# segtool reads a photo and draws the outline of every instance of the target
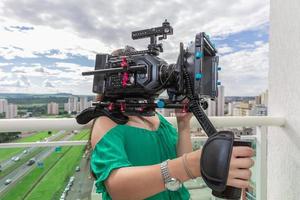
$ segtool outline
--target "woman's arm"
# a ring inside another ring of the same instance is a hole
[[[160,169],[160,164],[155,165],[135,167],[126,167],[113,170],[109,177],[105,182],[106,188],[112,199],[117,200],[139,200],[147,198],[165,190],[165,188]],[[248,147],[234,147],[232,154],[227,185],[240,188],[245,188],[249,187],[249,180],[252,172],[248,169],[255,164],[251,158],[253,155],[253,150]],[[168,167],[170,176],[176,178],[182,182],[187,181],[189,178],[184,169],[182,162],[182,157],[181,157],[168,161]],[[187,163],[193,175],[198,177],[201,176],[200,171],[200,165],[201,149],[187,154]]]
[[[182,154],[192,152],[192,145],[190,131],[190,120],[192,116],[192,113],[183,113],[177,110],[176,109],[176,114],[178,130],[178,136],[177,151],[177,155],[178,157],[184,155]]]
[[[134,167],[127,167],[114,170],[109,177],[105,182],[105,186],[111,197],[115,200],[140,200],[152,196],[165,190],[164,182],[162,177],[160,168],[160,164],[155,164],[157,165]],[[175,178],[183,182],[188,180],[189,178],[186,173],[182,164],[182,157],[171,160],[168,161],[168,167],[170,176]],[[200,177],[200,167],[199,160],[200,150],[196,152],[189,153],[188,165],[191,166],[192,173]]]
[[[112,170],[112,171],[104,183],[109,194],[114,200],[119,200],[128,199],[133,200],[138,199],[138,200],[147,198],[165,190],[164,184],[160,168],[160,164],[155,164],[157,165],[132,167],[124,167]],[[249,158],[253,156],[253,150],[248,147],[234,147],[231,160],[229,174],[227,184],[236,187],[244,188],[249,186],[249,181],[248,183],[251,173],[249,169],[253,164],[253,160]],[[116,124],[106,117],[101,117],[97,119],[92,132],[92,140],[91,142],[93,147],[103,136],[110,129]],[[189,179],[183,166],[182,157],[181,157],[168,161],[168,168],[171,176],[183,182]],[[200,176],[200,165],[201,149],[193,152],[187,153],[187,164],[193,175],[199,177]]]

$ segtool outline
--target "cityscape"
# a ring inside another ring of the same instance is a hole
[[[71,95],[61,96],[59,102],[52,101],[50,97],[38,97],[36,96],[34,102],[37,99],[44,99],[44,103],[35,104],[29,100],[27,100],[24,102],[15,103],[16,97],[11,97],[7,99],[3,98],[0,99],[0,118],[4,118],[8,119],[15,118],[26,118],[34,116],[37,117],[49,116],[58,117],[70,117],[75,115],[86,108],[92,106],[93,99],[95,102],[95,97],[91,96],[78,96],[69,94]],[[224,97],[224,91],[225,87],[222,85],[218,87],[218,96],[215,100],[207,99],[208,107],[205,111],[208,116],[267,116],[267,112],[268,92],[267,90],[256,96],[250,97]],[[175,116],[174,110],[170,109],[157,109],[166,117]],[[39,106],[40,108],[44,108],[42,112],[35,112],[37,111],[29,112],[33,110],[27,108],[31,106]],[[23,108],[25,104],[27,107]],[[55,94],[51,95],[55,97]]]
[[[95,100],[95,96],[90,96],[66,94],[58,94],[40,95],[36,94],[32,95],[28,94],[0,94],[0,115],[2,119],[43,118],[72,118],[86,108],[90,107]],[[58,146],[54,148],[45,148],[40,152],[41,148],[35,147],[19,149],[7,149],[0,161],[0,184],[4,184],[0,188],[0,197],[2,193],[3,199],[9,199],[16,198],[14,196],[17,185],[30,178],[31,174],[36,170],[34,166],[38,169],[44,169],[52,155],[56,160],[65,159],[71,155],[71,149],[66,149]],[[207,99],[208,107],[205,111],[208,116],[267,116],[267,104],[268,92],[266,91],[257,96],[245,97],[224,97],[225,86],[222,85],[218,87],[218,96],[215,100]],[[89,170],[86,164],[87,157],[83,147],[72,147],[74,151],[78,151],[77,155],[73,154],[74,160],[72,164],[73,168],[69,169],[66,173],[70,173],[74,170],[76,174],[72,176],[68,176],[67,185],[61,195],[61,199],[88,198],[93,191],[93,182],[91,177],[85,175]],[[62,130],[58,132],[51,130],[37,133],[32,132],[0,133],[0,142],[29,141],[52,141],[82,139],[87,139],[88,135],[88,130],[70,132]],[[234,132],[237,136],[255,134],[254,129],[247,127],[229,129]],[[166,117],[175,117],[174,109],[158,109],[156,110]],[[191,136],[195,138],[206,136],[202,129],[191,129]],[[204,184],[200,178],[197,182],[204,188],[201,195],[209,197],[209,190]],[[198,149],[204,144],[203,141],[193,139],[193,148]],[[21,197],[29,199],[30,195],[26,194],[20,193]],[[73,192],[67,195],[68,191],[72,189]],[[52,165],[59,167],[52,162],[49,167]],[[85,183],[85,187],[82,187],[83,183]],[[64,157],[61,152],[66,154]],[[60,196],[56,193],[57,198]]]
[[[0,200],[77,200],[142,199],[154,199],[161,194],[172,200],[188,194],[192,200],[218,200],[222,199],[255,200],[298,200],[300,195],[299,185],[300,175],[300,116],[300,90],[299,49],[300,27],[298,22],[300,1],[263,0],[259,1],[231,0],[200,1],[168,0],[147,1],[143,0],[93,1],[13,0],[2,0],[0,7]],[[155,111],[164,116],[166,120],[159,116],[157,129],[144,118],[135,118],[127,124],[122,124],[128,119],[116,113],[111,113],[120,128],[128,127],[123,134],[109,134],[104,140],[95,130],[92,137],[92,127],[96,125],[90,117],[98,115],[102,105],[107,107],[107,111],[117,110],[127,114],[154,113],[150,108],[157,107]],[[218,188],[226,187],[224,191],[216,193],[213,186],[206,181],[214,176],[204,176],[202,157],[209,162],[210,171],[219,173],[226,168],[228,175],[224,174]],[[215,157],[216,150],[205,159],[205,149],[215,137],[234,141],[228,144],[234,146],[225,153],[223,144],[217,146],[223,156]],[[177,179],[181,172],[190,177],[178,185],[185,186],[186,190],[171,192],[178,183],[170,186],[166,175],[173,171],[169,167],[180,167],[171,177]],[[188,127],[185,120],[179,121],[178,110],[165,108],[179,108],[186,112],[189,104],[195,114]],[[122,173],[135,168],[127,167],[127,163],[146,169],[153,167],[152,173]],[[117,162],[122,159],[126,156],[126,165],[115,171],[114,179],[109,177]],[[102,165],[107,165],[108,173],[93,174],[91,162],[98,158],[95,169],[106,170]],[[193,163],[200,164],[200,175],[194,176],[189,169]],[[99,99],[99,94],[106,94],[98,109],[91,109]],[[209,120],[197,109],[196,102],[202,107]],[[251,153],[237,146],[247,145],[253,149]],[[113,156],[114,152],[118,158],[109,159],[111,163],[105,161],[104,156]],[[86,111],[81,122],[76,117],[84,110]],[[216,158],[223,166],[215,164],[209,158]],[[113,179],[109,189],[104,181]],[[238,185],[244,189],[235,190],[231,185]],[[231,159],[226,167],[223,158]],[[178,133],[169,137],[168,133],[174,133],[177,126]],[[153,160],[145,165],[139,161]],[[169,131],[163,131],[164,121]],[[109,144],[109,136],[116,145]],[[200,152],[200,163],[195,159]],[[238,192],[230,195],[231,188]],[[159,178],[160,188],[155,183]],[[142,142],[153,142],[149,146]],[[135,127],[129,123],[142,125]],[[137,129],[136,137],[131,137]],[[226,135],[235,135],[229,139]],[[192,104],[186,103],[187,98]]]

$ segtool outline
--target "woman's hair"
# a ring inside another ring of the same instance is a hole
[[[96,119],[94,119],[91,126],[89,138],[87,144],[85,148],[85,154],[87,158],[87,163],[89,164],[91,154],[92,150],[91,140],[92,134],[93,129],[96,121]],[[124,49],[119,49],[115,50],[110,54],[114,56],[119,56],[123,55],[127,53],[135,52],[136,51],[133,47],[126,45]],[[101,94],[97,94],[96,99],[96,101],[100,101],[102,98]],[[91,174],[95,179],[95,177],[92,171],[91,170]]]

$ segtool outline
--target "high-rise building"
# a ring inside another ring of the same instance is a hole
[[[268,90],[267,90],[260,95],[261,100],[261,104],[267,106],[268,104]]]
[[[64,103],[64,111],[69,112],[69,104],[68,103]]]
[[[48,104],[47,107],[47,113],[51,115],[58,115],[59,113],[59,107],[58,103],[52,102]]]
[[[217,101],[218,100],[214,100],[214,101],[210,99],[207,100],[208,106],[208,107],[206,111],[206,114],[209,116],[216,116]]]
[[[80,97],[80,101],[78,102],[80,102],[79,107],[79,111],[81,111],[87,108],[88,106],[89,108],[88,102],[88,98],[84,96],[82,97]]]
[[[8,103],[6,99],[0,99],[0,113],[6,113],[8,110]]]
[[[68,110],[69,113],[75,112],[79,111],[77,110],[78,102],[78,97],[74,96],[70,96],[68,100],[68,107],[69,105]]]
[[[8,108],[6,114],[6,118],[10,119],[8,118],[13,118],[17,117],[18,111],[17,105],[13,104],[8,104]]]
[[[236,103],[231,105],[233,105],[232,114],[234,116],[248,116],[250,115],[251,105],[249,103],[243,102],[234,102]]]
[[[225,86],[222,85],[218,86],[218,90],[217,105],[217,116],[224,116],[225,99],[224,94],[224,87]]]
[[[253,106],[251,110],[250,115],[255,116],[267,116],[267,106],[260,104],[258,105]]]
[[[260,96],[256,96],[255,99],[255,103],[257,104],[261,104],[261,96],[259,95]]]

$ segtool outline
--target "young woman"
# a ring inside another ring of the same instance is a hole
[[[91,168],[96,178],[96,182],[97,192],[103,193],[103,200],[113,199],[114,200],[138,200],[142,199],[159,200],[170,199],[174,200],[179,199],[188,200],[190,197],[188,190],[183,186],[175,191],[171,191],[165,188],[164,182],[161,170],[161,163],[168,159],[167,165],[170,176],[177,179],[182,183],[194,177],[200,177],[200,164],[201,150],[192,151],[192,146],[190,136],[190,125],[191,113],[177,115],[178,132],[164,117],[157,113],[154,117],[147,117],[129,116],[129,122],[125,125],[119,125],[115,123],[107,117],[100,117],[96,119],[92,130],[91,143],[93,151],[91,157]],[[248,147],[234,147],[231,160],[228,180],[226,185],[242,188],[248,187],[251,174],[250,168],[253,164],[253,150]]]
[[[157,113],[155,116],[150,117],[128,116],[129,120],[127,124],[121,125],[115,123],[107,117],[100,117],[95,120],[92,128],[91,143],[92,150],[91,157],[91,169],[96,179],[96,184],[97,192],[102,193],[103,200],[139,200],[143,199],[152,200],[186,200],[191,199],[188,190],[183,186],[178,185],[190,179],[201,176],[200,167],[201,149],[192,152],[192,146],[190,134],[190,120],[193,114],[176,112],[178,130],[171,125],[163,116]],[[251,158],[253,155],[253,150],[248,147],[234,147],[232,154],[227,185],[242,188],[248,187],[251,174],[250,168],[254,163]],[[177,185],[169,185],[166,187],[165,182],[166,176],[176,181]],[[123,49],[113,52],[114,55],[118,55],[124,51]],[[127,47],[125,51],[134,51],[132,47]]]

